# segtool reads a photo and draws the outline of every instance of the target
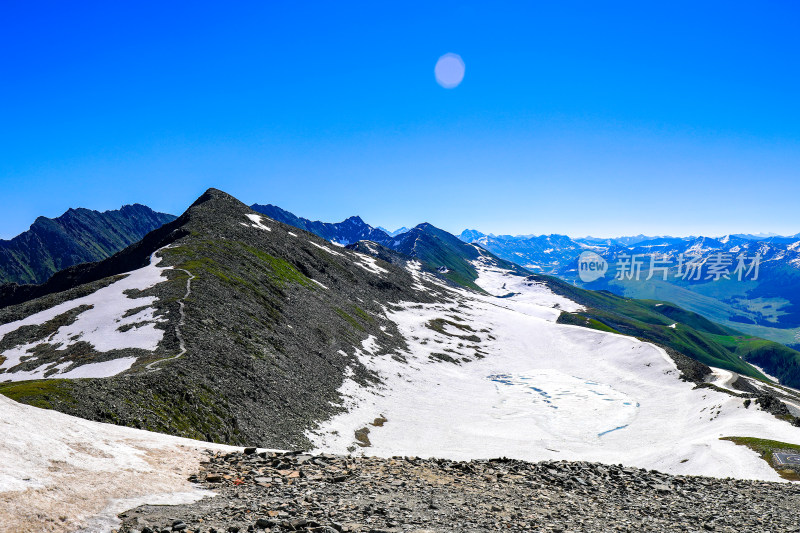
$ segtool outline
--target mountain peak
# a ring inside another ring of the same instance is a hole
[[[208,188],[189,208],[212,201],[235,202],[239,204],[244,205],[238,200],[229,194],[216,188]]]
[[[240,218],[246,214],[252,212],[251,208],[236,198],[225,192],[214,188],[210,188],[193,203],[179,219],[184,223],[190,220],[207,222],[209,224],[218,224],[221,219]]]

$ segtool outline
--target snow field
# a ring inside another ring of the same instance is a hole
[[[363,388],[348,380],[342,389],[348,411],[330,419],[309,435],[318,450],[342,453],[349,451],[382,456],[405,455],[466,459],[504,456],[528,460],[586,460],[656,469],[672,473],[778,481],[782,479],[754,452],[718,438],[726,436],[753,436],[800,444],[800,430],[759,410],[745,408],[741,399],[681,381],[675,364],[662,349],[629,337],[555,323],[561,309],[574,310],[579,306],[537,285],[495,269],[483,268],[477,283],[490,293],[510,297],[487,297],[454,290],[452,302],[419,305],[410,303],[388,313],[408,343],[407,365],[382,352],[373,339],[355,353],[364,365],[379,374],[385,383],[377,388]],[[470,326],[481,342],[466,341],[452,335],[467,333],[449,325],[441,333],[428,327],[435,318]],[[370,428],[368,448],[353,448],[355,429]],[[444,353],[455,359],[465,356],[473,360],[459,364],[429,359],[432,353]],[[389,420],[378,428],[367,424],[381,414]],[[475,360],[470,345],[478,344],[486,357]],[[730,379],[721,370],[717,381]]]
[[[74,531],[85,527],[87,531],[110,531],[116,521],[116,513],[139,504],[166,502],[181,503],[194,501],[210,493],[196,490],[186,479],[196,471],[204,449],[230,450],[234,448],[76,418],[57,412],[20,404],[0,395],[0,495],[0,531]]]
[[[17,321],[0,325],[0,338],[24,326],[41,325],[64,313],[83,305],[92,307],[80,313],[72,324],[63,326],[45,339],[7,349],[0,354],[6,360],[0,364],[0,369],[9,369],[19,364],[22,357],[31,355],[30,350],[43,343],[51,344],[63,349],[80,342],[88,342],[99,352],[106,352],[117,349],[132,348],[154,351],[163,338],[164,331],[155,326],[164,319],[154,316],[155,308],[151,307],[157,298],[153,297],[130,298],[125,292],[131,290],[145,290],[167,280],[162,273],[169,269],[155,266],[157,252],[151,256],[149,265],[129,273],[122,279],[89,295],[65,302]],[[136,360],[133,356],[111,361],[85,364],[65,372],[71,363],[46,363],[30,371],[7,372],[0,374],[0,381],[17,381],[44,378],[47,371],[54,368],[58,370],[48,378],[109,377],[128,370]]]

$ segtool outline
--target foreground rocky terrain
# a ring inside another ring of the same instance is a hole
[[[329,533],[344,532],[440,532],[525,531],[560,532],[651,531],[783,532],[800,531],[800,486],[793,484],[669,475],[654,471],[584,462],[549,462],[533,463],[506,459],[476,460],[465,462],[407,457],[390,459],[322,454],[256,452],[253,448],[238,452],[214,452],[191,480],[219,494],[185,506],[143,506],[121,514],[121,532],[257,532],[300,531]]]

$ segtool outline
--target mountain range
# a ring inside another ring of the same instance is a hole
[[[389,452],[405,441],[408,450],[432,453],[471,416],[492,434],[507,432],[522,402],[534,402],[530,428],[552,440],[550,446],[583,456],[578,442],[592,443],[618,459],[622,450],[608,434],[623,430],[641,446],[640,464],[653,465],[644,450],[682,449],[687,435],[706,431],[705,418],[657,443],[649,441],[650,425],[686,423],[671,406],[699,413],[713,406],[725,406],[731,433],[751,431],[755,422],[762,435],[790,439],[800,421],[800,372],[800,352],[745,334],[664,301],[631,299],[603,291],[586,290],[552,276],[532,272],[431,225],[425,223],[383,242],[360,240],[343,246],[302,228],[343,239],[365,234],[380,235],[355,216],[339,224],[310,223],[273,207],[270,213],[298,225],[290,225],[257,211],[221,191],[211,188],[178,217],[103,261],[70,266],[39,285],[3,285],[0,292],[0,393],[14,400],[90,419],[216,442],[347,451],[371,446]],[[493,441],[492,449],[532,457],[526,434]],[[470,455],[488,443],[463,434],[454,449]],[[567,438],[559,408],[577,433]],[[683,468],[678,455],[670,455],[669,468]],[[664,394],[671,404],[647,400]],[[470,397],[474,405],[457,410]],[[706,444],[717,449],[716,436]]]
[[[60,272],[41,285],[15,287],[1,297],[2,347],[0,380],[12,379],[2,392],[18,399],[94,420],[107,421],[210,441],[233,443],[263,442],[292,449],[307,442],[302,430],[321,417],[335,412],[336,391],[346,374],[363,385],[374,379],[353,353],[368,334],[391,346],[401,339],[380,315],[381,305],[401,298],[429,301],[430,290],[418,295],[410,272],[334,245],[304,230],[264,217],[221,191],[209,190],[180,217],[147,235],[144,239],[103,261],[74,266]],[[70,331],[67,337],[52,337],[60,327]],[[37,321],[35,328],[17,326]]]
[[[572,238],[562,235],[522,236],[491,236],[469,229],[460,235],[462,240],[478,244],[502,258],[515,262],[532,271],[549,274],[587,288],[607,290],[623,296],[670,301],[715,321],[751,334],[777,341],[791,346],[797,344],[800,333],[800,236],[782,237],[772,236],[762,240],[756,235],[731,235],[719,238],[699,237],[646,237],[615,239]],[[748,268],[757,254],[760,259],[759,270],[741,281],[728,273],[728,279],[684,278],[678,276],[680,258],[696,258],[705,265],[720,254],[732,263],[730,270],[734,270],[739,255],[748,257]],[[595,251],[609,263],[609,274],[591,283],[582,282],[578,274],[578,257],[585,251]],[[618,278],[620,260],[638,256],[644,264],[644,274],[639,281]],[[670,266],[666,281],[661,275],[646,281],[648,261],[654,255]]]
[[[353,216],[339,223],[327,223],[305,219],[297,216],[276,206],[270,204],[264,205],[254,204],[249,207],[257,212],[264,214],[273,219],[313,233],[327,240],[343,245],[354,243],[361,240],[368,240],[382,244],[387,244],[392,237],[382,230],[368,225],[359,216]]]
[[[54,219],[39,216],[29,230],[9,240],[0,240],[0,283],[16,283],[21,284],[42,283],[59,270],[81,263],[102,260],[143,238],[149,232],[173,220],[174,216],[156,212],[146,206],[136,204],[124,206],[118,210],[100,212],[81,208],[71,209]]]

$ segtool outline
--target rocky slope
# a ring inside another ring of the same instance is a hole
[[[359,216],[353,216],[340,223],[326,223],[302,218],[271,204],[265,205],[253,204],[251,208],[274,219],[313,233],[332,242],[350,246],[358,246],[359,241],[369,241],[399,253],[407,259],[412,258],[421,261],[423,268],[453,282],[458,285],[477,290],[482,290],[474,282],[478,275],[471,262],[482,255],[474,246],[465,243],[455,236],[428,223],[419,224],[410,230],[404,227],[390,233],[380,228],[375,228],[367,224]],[[525,272],[514,263],[494,256],[490,253],[497,264],[509,269]]]
[[[69,268],[41,286],[23,286],[8,296],[18,303],[0,310],[0,334],[4,333],[0,364],[0,382],[11,379],[0,392],[15,399],[87,418],[218,442],[294,447],[307,444],[304,430],[341,409],[338,389],[346,376],[364,385],[376,380],[354,354],[370,336],[390,347],[404,343],[382,312],[382,306],[401,300],[431,301],[437,290],[415,283],[409,271],[359,253],[334,246],[312,234],[264,217],[223,192],[211,189],[176,220],[149,234],[146,238],[103,262]],[[99,347],[91,332],[99,328],[120,339],[117,346]],[[103,370],[116,363],[127,362],[121,374],[97,375],[85,369]],[[47,377],[91,377],[15,383],[37,372]],[[96,290],[117,291],[112,299],[95,297]],[[135,277],[150,281],[135,285]],[[61,339],[52,335],[62,327]]]
[[[404,457],[388,459],[290,453],[280,454],[245,450],[249,453],[213,453],[192,480],[215,491],[219,496],[193,504],[177,506],[143,506],[122,514],[121,532],[190,531],[195,533],[304,531],[309,532],[435,533],[446,532],[529,531],[559,533],[568,531],[601,532],[616,531],[631,532],[714,531],[722,533],[748,532],[755,533],[800,531],[800,518],[795,510],[800,503],[800,487],[785,484],[669,475],[653,471],[583,462],[555,462],[533,463],[503,459],[462,462]]]
[[[20,284],[43,283],[58,271],[76,264],[102,260],[143,238],[147,233],[176,218],[172,215],[156,212],[146,206],[136,204],[124,206],[118,210],[101,212],[81,208],[69,210],[59,217],[52,219],[39,216],[29,230],[10,240],[0,240],[0,283],[16,283]]]

